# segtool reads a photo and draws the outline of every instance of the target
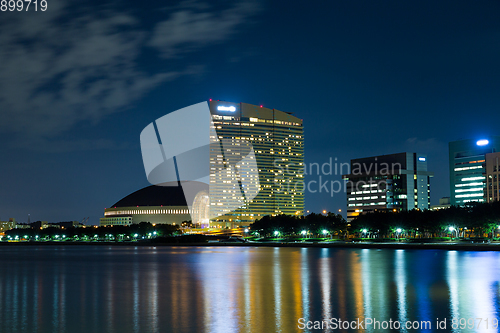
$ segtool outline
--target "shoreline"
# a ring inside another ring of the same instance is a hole
[[[123,246],[160,247],[164,246],[171,247],[235,247],[288,247],[311,248],[333,248],[356,249],[423,249],[446,250],[469,251],[500,251],[500,243],[474,243],[476,244],[468,243],[465,244],[455,243],[366,243],[362,242],[358,243],[312,243],[300,242],[296,243],[278,242],[269,242],[265,243],[253,242],[218,242],[196,243],[164,243],[142,242],[48,242],[0,242],[0,248],[4,246],[74,246],[82,245],[85,246]]]

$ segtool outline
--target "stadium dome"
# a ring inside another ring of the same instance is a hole
[[[187,206],[182,187],[178,186],[158,186],[152,185],[132,193],[120,200],[112,206],[116,208],[120,207],[147,206]]]
[[[182,187],[175,183],[171,186],[149,186],[132,193],[117,202],[109,208],[105,208],[104,217],[100,219],[100,225],[125,225],[136,224],[142,222],[149,222],[155,224],[159,223],[180,224],[185,221],[191,221],[190,211],[186,201]]]

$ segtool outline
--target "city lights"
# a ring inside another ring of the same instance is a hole
[[[484,146],[489,144],[489,140],[485,139],[480,139],[482,140],[479,140],[475,143],[479,146]]]

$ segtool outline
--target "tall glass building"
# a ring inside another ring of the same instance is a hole
[[[450,193],[451,205],[456,205],[460,206],[470,202],[481,202],[485,201],[485,172],[486,154],[500,152],[500,136],[492,136],[488,138],[460,140],[449,143],[449,157]]]
[[[211,227],[226,227],[245,226],[266,215],[303,215],[304,207],[304,141],[302,120],[289,113],[256,105],[218,101],[209,101],[214,129],[211,133],[218,136],[218,141],[232,148],[221,153],[220,149],[210,149],[210,216],[215,216],[210,222]],[[247,177],[246,184],[256,184],[259,191],[257,195],[250,200],[245,200],[245,191],[241,181],[235,180],[233,188],[229,188],[221,177],[227,177],[225,172],[231,164],[236,166],[239,177]],[[252,149],[257,163],[236,163],[243,156],[247,155]],[[244,204],[233,211],[228,203],[239,201]],[[211,138],[212,144],[215,138]]]

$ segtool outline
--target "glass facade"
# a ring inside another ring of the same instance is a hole
[[[449,152],[450,196],[451,205],[456,205],[460,206],[470,202],[485,202],[485,194],[486,179],[485,172],[486,154],[497,152],[500,150],[500,136],[495,136],[484,139],[472,139],[449,142]]]
[[[291,215],[303,215],[304,207],[304,169],[304,141],[302,120],[288,113],[251,104],[210,101],[210,109],[214,127],[211,133],[210,166],[210,207],[211,225],[217,227],[247,225],[266,215],[286,214]],[[250,188],[257,188],[253,196]]]

